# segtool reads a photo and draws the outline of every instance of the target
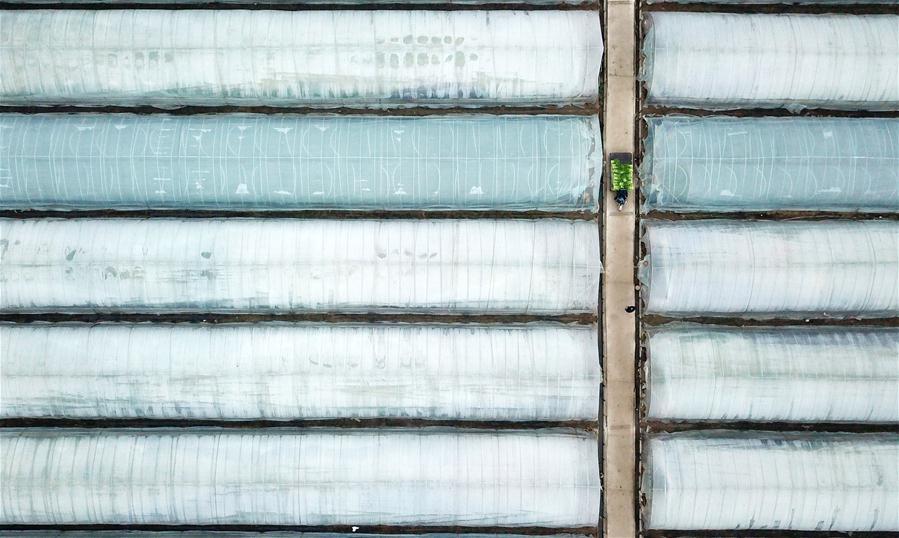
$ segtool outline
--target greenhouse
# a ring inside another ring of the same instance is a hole
[[[280,323],[225,325],[199,324],[81,324],[0,325],[0,368],[3,372],[0,417],[142,418],[166,419],[279,420],[354,418],[407,418],[506,421],[598,420],[600,361],[595,327],[554,324],[505,325]]]
[[[893,317],[899,310],[899,241],[899,221],[830,221],[796,222],[698,220],[685,222],[647,221],[644,239],[647,255],[640,265],[640,279],[644,283],[646,307],[649,312],[674,316],[699,316],[801,317],[821,313],[829,317]]]
[[[294,220],[272,219],[75,219],[71,220],[2,220],[6,252],[0,275],[6,286],[0,304],[4,310],[23,312],[69,311],[78,312],[288,312],[292,311],[385,312],[401,309],[423,312],[566,313],[595,313],[600,269],[597,230],[589,221],[536,220]]]
[[[26,209],[186,209],[231,210],[364,209],[596,211],[602,165],[598,118],[581,116],[514,116],[466,115],[426,117],[226,114],[214,115],[49,114],[0,114],[0,130],[5,133],[0,155],[8,171],[4,184],[0,184],[0,200],[6,207]]]
[[[718,211],[722,212],[800,210],[859,212],[897,212],[899,206],[899,119],[821,118],[758,118],[665,116],[647,118],[646,150],[641,168],[645,211],[655,210],[681,212]]]
[[[243,538],[884,538],[899,531],[899,0],[0,0],[0,538]]]
[[[647,495],[646,524],[649,529],[752,529],[814,531],[899,531],[899,476],[894,472],[899,453],[899,439],[895,435],[823,434],[794,433],[788,434],[764,433],[691,432],[683,434],[662,434],[650,437],[646,451],[645,491]]]
[[[16,10],[3,13],[0,26],[5,41],[0,53],[0,98],[6,104],[107,104],[171,107],[190,105],[367,106],[517,105],[587,103],[597,100],[597,85],[603,49],[597,14],[587,11],[416,11],[122,10]]]
[[[267,430],[173,429],[155,428],[147,430],[87,430],[7,429],[0,432],[0,450],[21,465],[4,465],[4,501],[0,506],[0,522],[142,524],[190,523],[205,524],[294,524],[317,525],[356,523],[374,525],[413,523],[522,526],[575,527],[596,521],[599,511],[597,445],[589,436],[560,432],[448,432],[436,430]]]
[[[646,17],[648,28],[643,49],[645,60],[641,77],[647,87],[647,101],[653,105],[716,109],[754,107],[799,109],[806,107],[857,110],[889,110],[899,108],[899,87],[896,83],[895,59],[899,54],[899,25],[894,15],[874,15],[868,16],[792,14],[788,15],[674,12],[653,12]]]
[[[647,349],[650,357],[648,381],[647,416],[654,419],[699,421],[818,422],[891,423],[899,422],[899,365],[899,328],[846,329],[833,327],[759,328],[725,328],[690,324],[650,329]]]

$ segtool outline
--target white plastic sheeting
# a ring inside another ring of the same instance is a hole
[[[899,329],[809,328],[717,328],[702,326],[650,329],[648,344],[648,416],[655,419],[727,421],[731,420],[829,422],[899,422]]]
[[[598,444],[594,435],[551,431],[451,432],[436,430],[138,430],[8,429],[0,432],[2,491],[0,522],[8,524],[123,524],[466,525],[577,527],[597,525],[600,504]]]
[[[800,118],[656,117],[646,119],[649,127],[641,173],[645,210],[695,211],[796,210],[881,211],[899,212],[899,119]]]
[[[603,47],[598,14],[590,11],[389,11],[99,10],[13,10],[0,14],[0,99],[7,104],[100,104],[176,106],[187,105],[245,105],[384,106],[505,104],[509,105],[580,104],[596,102]]]
[[[790,4],[813,5],[821,4],[826,5],[855,4],[880,4],[891,5],[899,3],[899,0],[645,0],[650,4],[655,3],[670,2],[686,4],[691,3],[737,4]],[[55,0],[40,0],[50,2]]]
[[[594,0],[215,0],[215,4],[287,6],[306,5],[335,5],[356,6],[393,4],[398,5],[456,4],[465,5],[506,4],[547,5],[580,5],[590,3]],[[116,0],[115,4],[139,4],[150,5],[155,4],[160,6],[169,5],[178,5],[205,4],[212,3],[207,0]],[[11,0],[6,3],[17,4],[95,4],[110,3],[109,0]]]
[[[647,497],[646,526],[651,529],[730,530],[754,529],[828,531],[899,531],[899,473],[895,470],[899,456],[899,435],[831,434],[721,433],[697,432],[651,436],[646,444],[648,457],[644,474],[644,493]]]
[[[395,534],[345,533],[278,531],[267,530],[263,531],[160,531],[122,530],[95,530],[89,531],[67,530],[0,530],[0,537],[7,538],[24,537],[33,538],[68,537],[77,538],[81,537],[98,538],[206,538],[210,537],[233,538],[396,538],[530,538],[535,535],[498,533],[453,533],[431,532],[419,534]],[[548,538],[589,538],[589,535],[561,533],[559,534],[542,534]]]
[[[184,116],[111,114],[1,114],[0,123],[0,203],[7,208],[23,209],[166,208],[211,209],[422,209],[595,210],[602,168],[599,125],[597,116],[491,116],[383,117],[231,114]]]
[[[791,222],[706,220],[680,222],[647,220],[644,237],[648,255],[640,266],[640,279],[645,284],[643,296],[647,312],[670,315],[747,315],[761,317],[795,317],[805,315],[820,317],[893,317],[899,314],[899,221],[837,221]]]
[[[644,60],[642,78],[647,84],[647,103],[657,105],[712,108],[767,107],[812,107],[887,110],[899,107],[896,59],[899,55],[899,15],[864,15],[740,14],[653,12],[646,15],[649,26],[643,46]]]
[[[510,326],[478,325],[265,324],[247,325],[142,324],[0,325],[0,417],[239,419],[412,418],[470,420],[598,420],[600,373],[596,327],[538,324]]]
[[[0,219],[0,309],[16,312],[160,312],[289,312],[298,311],[389,312],[398,310],[442,313],[593,313],[597,309],[600,266],[598,231],[595,222],[552,220],[382,220],[194,219],[156,219]]]

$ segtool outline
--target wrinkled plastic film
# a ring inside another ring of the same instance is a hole
[[[268,419],[407,418],[500,421],[598,420],[600,371],[596,327],[546,324],[509,326],[491,325],[416,325],[282,324],[266,323],[251,325],[136,324],[0,325],[0,366],[2,370],[1,417],[130,418],[237,420]]]
[[[220,531],[216,530],[202,531],[150,531],[129,529],[116,531],[108,530],[81,531],[77,530],[0,530],[0,537],[7,538],[23,537],[34,538],[66,537],[128,538],[152,537],[165,538],[203,538],[210,537],[233,538],[345,538],[459,538],[526,538],[534,535],[498,533],[445,533],[429,532],[421,534],[390,534],[310,532],[278,531]],[[586,534],[560,534],[545,534],[544,536],[555,538],[589,538]]]
[[[218,0],[214,3],[251,6],[260,5],[280,6],[289,5],[326,5],[359,6],[392,4],[397,6],[405,5],[453,4],[466,5],[501,4],[554,5],[581,5],[590,3],[594,0],[447,0],[401,0],[239,0]],[[207,4],[207,0],[117,0],[115,4],[154,4],[159,6],[176,5]],[[109,3],[109,0],[11,0],[10,4],[96,4]]]
[[[600,269],[598,233],[595,222],[554,220],[384,220],[174,219],[134,219],[2,220],[1,308],[9,312],[386,312],[399,311],[444,313],[531,313],[552,314],[596,312]]]
[[[899,531],[899,476],[896,472],[896,463],[899,459],[899,436],[892,434],[881,435],[804,433],[800,434],[699,432],[684,434],[663,434],[650,437],[646,445],[648,457],[644,477],[643,493],[647,496],[648,508],[644,513],[647,529],[690,530],[752,529],[820,531]]]
[[[598,117],[567,116],[490,116],[384,117],[228,114],[183,116],[112,114],[0,114],[0,204],[11,209],[213,209],[236,210],[342,209],[410,209],[596,211],[602,167]]]
[[[0,14],[0,73],[0,100],[7,104],[154,105],[164,107],[195,105],[350,106],[354,107],[584,104],[596,102],[603,48],[598,15],[589,11],[412,11],[390,10],[354,11],[174,10],[12,10]]]
[[[806,328],[730,329],[699,326],[652,329],[648,342],[649,364],[648,417],[663,420],[840,422],[868,423],[899,423],[899,329]]]
[[[899,3],[897,0],[645,0],[650,4],[655,3],[670,2],[682,4],[696,3],[733,4],[789,4],[812,5],[838,5],[842,4],[846,5],[857,4],[874,4],[891,5]],[[50,0],[41,0],[49,2]]]
[[[838,221],[792,222],[708,220],[681,222],[647,221],[643,238],[648,256],[641,263],[639,275],[644,286],[643,298],[649,313],[677,316],[712,316],[799,317],[807,314],[816,317],[894,317],[899,310],[899,221]]]
[[[654,12],[647,15],[649,24],[643,47],[644,65],[641,77],[646,83],[648,104],[655,105],[718,109],[756,107],[800,109],[804,107],[858,110],[890,110],[899,107],[899,87],[897,83],[896,60],[899,55],[899,15],[867,15],[741,14]]]
[[[646,119],[649,126],[641,175],[643,180],[644,210],[679,211],[750,211],[811,210],[899,212],[899,119],[801,118],[656,117]]]
[[[1,431],[3,500],[0,506],[0,522],[7,524],[92,524],[417,525],[586,527],[597,524],[600,502],[597,442],[594,435],[568,434],[549,430],[466,433],[431,430],[173,430],[153,428],[144,430],[8,429]]]

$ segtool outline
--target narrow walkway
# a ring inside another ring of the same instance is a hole
[[[635,450],[636,409],[635,370],[635,313],[627,313],[626,308],[636,303],[633,274],[635,213],[636,202],[634,194],[620,213],[608,190],[605,199],[604,232],[605,266],[603,308],[604,375],[605,379],[604,401],[605,421],[603,445],[604,493],[604,536],[610,538],[632,538],[636,535]],[[606,0],[607,62],[604,105],[605,115],[604,126],[606,161],[609,153],[616,152],[634,153],[635,77],[635,0]]]

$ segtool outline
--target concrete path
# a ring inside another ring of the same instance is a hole
[[[636,304],[634,274],[635,197],[633,193],[624,210],[619,212],[610,192],[606,192],[604,228],[605,267],[603,299],[604,321],[603,331],[605,388],[604,395],[603,463],[604,475],[604,536],[611,538],[633,538],[636,534],[635,449],[636,411],[635,366],[635,313],[626,313],[626,307]],[[605,0],[607,54],[604,107],[604,126],[606,161],[610,152],[634,153],[635,103],[635,0]]]

